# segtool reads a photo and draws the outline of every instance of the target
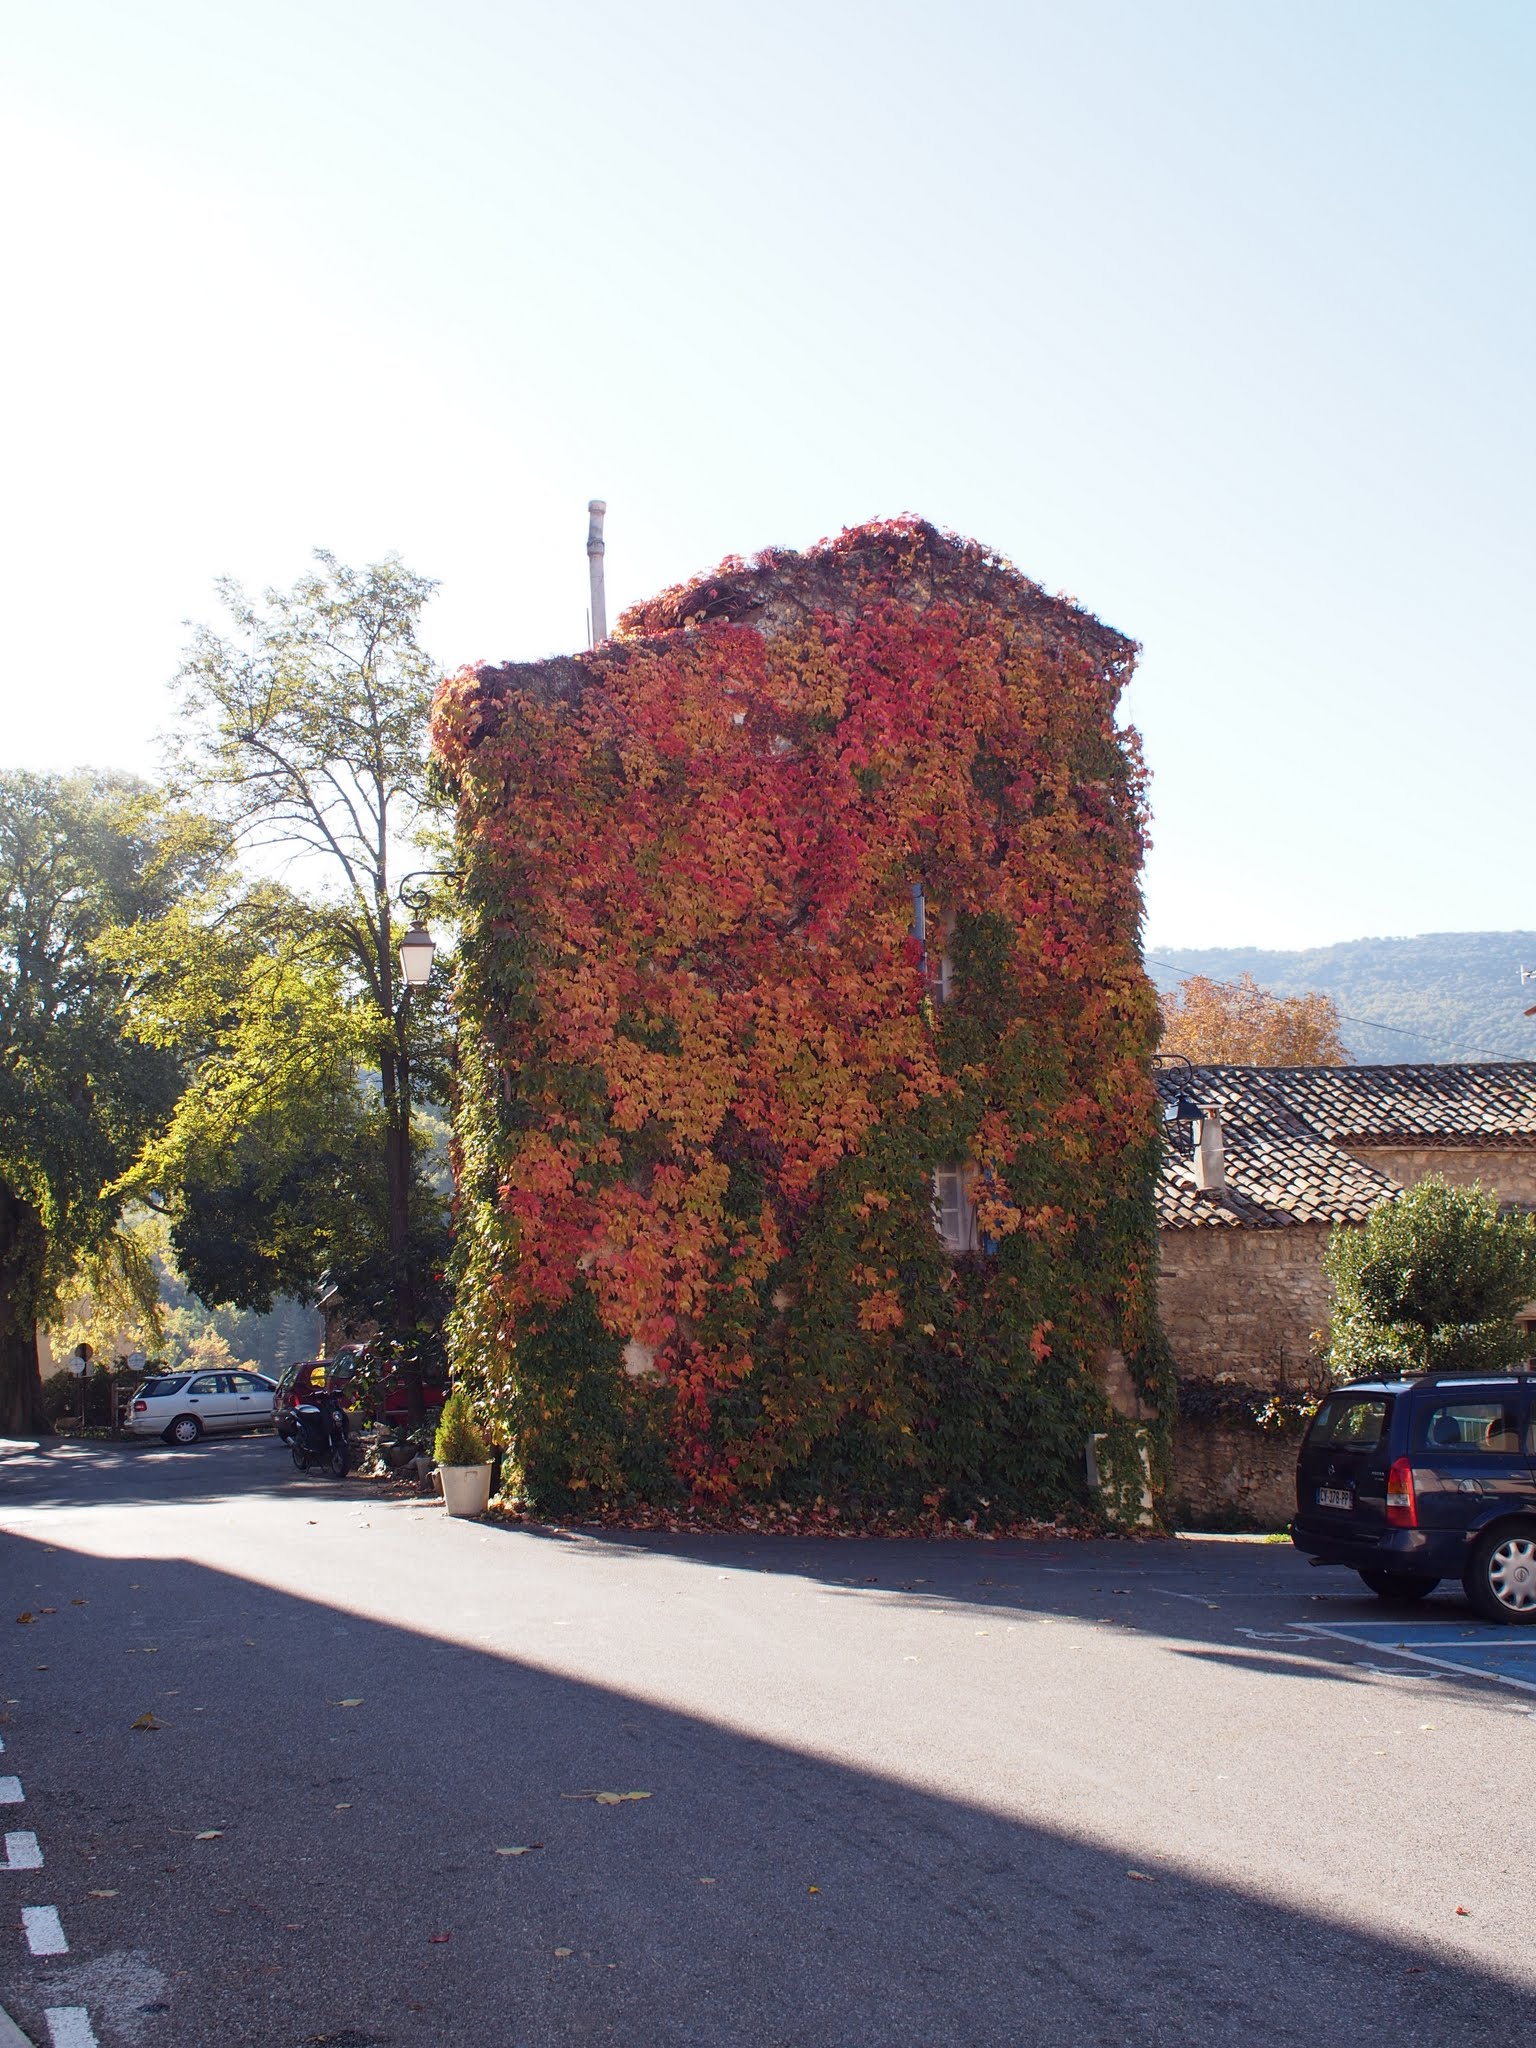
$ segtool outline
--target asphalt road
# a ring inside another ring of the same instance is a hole
[[[617,1536],[450,1523],[437,1504],[296,1475],[271,1438],[194,1447],[62,1445],[0,1461],[4,1756],[22,1794],[0,1823],[37,1835],[42,1868],[1,1871],[0,2004],[35,2043],[50,2041],[46,2012],[86,2011],[100,2048],[419,2044],[495,2048],[1126,2048],[1126,2044],[1508,2044],[1536,2025],[1529,1847],[1536,1696],[1407,1666],[1291,1626],[1381,1613],[1345,1575],[1312,1571],[1287,1548],[1235,1541],[1025,1545]],[[53,1906],[68,1952],[30,1954],[20,1912]]]

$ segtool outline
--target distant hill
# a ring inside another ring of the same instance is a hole
[[[1536,1018],[1526,1019],[1521,1012],[1536,1001],[1536,981],[1523,988],[1518,977],[1520,965],[1536,968],[1536,931],[1491,933],[1439,933],[1404,939],[1362,939],[1306,951],[1276,951],[1253,948],[1158,949],[1147,956],[1148,969],[1159,988],[1169,988],[1192,973],[1232,982],[1245,971],[1276,996],[1316,990],[1331,996],[1341,1014],[1343,1039],[1356,1061],[1371,1063],[1536,1058]]]

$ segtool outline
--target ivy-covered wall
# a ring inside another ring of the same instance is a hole
[[[855,1514],[1018,1516],[1093,1511],[1082,1451],[1096,1430],[1106,1479],[1139,1492],[1129,1425],[1112,1416],[1096,1363],[1119,1346],[1143,1392],[1170,1411],[1155,1317],[1152,1186],[1160,1138],[1147,1067],[1156,1007],[1138,955],[1144,788],[1135,737],[1114,722],[1134,645],[978,546],[905,519],[854,529],[806,554],[765,553],[632,609],[597,651],[546,663],[467,669],[444,683],[435,712],[435,750],[457,796],[465,915],[458,988],[461,1048],[455,1373],[510,1442],[529,1500],[542,1507],[825,1501]],[[934,1173],[968,1168],[979,1249],[951,1254],[933,1226]],[[914,935],[914,883],[926,904],[927,956]]]

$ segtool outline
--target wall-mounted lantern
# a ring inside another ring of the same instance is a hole
[[[410,884],[427,879],[462,880],[462,872],[457,870],[426,870],[409,873],[401,882],[398,893],[399,901],[413,913],[414,922],[400,942],[398,950],[402,973],[407,989],[425,987],[429,982],[437,945],[424,919],[430,892],[411,889]]]
[[[1218,1200],[1225,1192],[1226,1184],[1223,1128],[1218,1110],[1202,1105],[1194,1093],[1195,1071],[1192,1061],[1180,1054],[1164,1053],[1151,1056],[1154,1071],[1181,1066],[1187,1075],[1172,1100],[1165,1101],[1163,1116],[1165,1136],[1170,1140],[1170,1148],[1186,1159],[1198,1194]],[[1189,1128],[1189,1153],[1184,1151],[1183,1128]]]

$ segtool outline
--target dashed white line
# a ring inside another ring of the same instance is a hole
[[[68,1953],[68,1944],[57,1907],[49,1906],[35,1906],[21,1908],[21,1916],[30,1952],[35,1956],[46,1956]]]
[[[0,2048],[33,2048],[33,2044],[15,2023],[4,2009],[0,2007]]]
[[[0,1804],[17,1804],[24,1803],[24,1793],[18,1776],[0,1776]]]
[[[34,1870],[43,1867],[43,1858],[36,1834],[29,1831],[6,1832],[4,1837],[5,1861],[2,1867],[9,1870]]]
[[[99,2043],[91,2025],[87,2008],[81,2007],[45,2009],[45,2018],[49,2028],[52,2048],[99,2048]]]

